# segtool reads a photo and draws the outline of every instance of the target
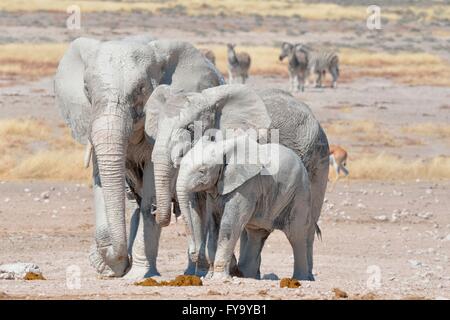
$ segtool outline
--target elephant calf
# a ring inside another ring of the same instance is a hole
[[[294,151],[278,144],[261,144],[243,135],[238,137],[216,142],[204,137],[182,158],[177,183],[177,193],[182,214],[188,226],[188,232],[194,233],[193,221],[190,216],[188,193],[193,192],[205,191],[207,195],[206,215],[209,220],[209,236],[208,251],[213,264],[213,279],[230,277],[230,266],[236,243],[241,233],[241,246],[238,267],[244,277],[260,278],[261,253],[265,240],[274,229],[283,230],[292,246],[294,255],[294,267],[293,278],[300,280],[313,280],[312,272],[309,268],[307,239],[310,226],[314,223],[311,214],[311,194],[308,173],[300,158]],[[195,262],[199,251],[198,245],[203,240],[193,233],[193,241],[190,245],[191,259]]]

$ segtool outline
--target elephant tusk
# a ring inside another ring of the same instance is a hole
[[[87,168],[89,167],[92,155],[92,151],[93,147],[91,143],[89,142],[88,142],[85,150],[84,161],[84,167]]]

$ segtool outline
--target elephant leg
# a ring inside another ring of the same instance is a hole
[[[244,229],[241,236],[241,242],[239,262],[238,267],[243,276],[244,277],[260,279],[261,253],[265,242],[270,233],[265,230],[261,229]],[[245,237],[243,238],[244,233]]]
[[[329,171],[329,165],[330,157],[333,163],[334,159],[333,157],[324,156],[329,151],[325,151],[322,158],[318,162],[318,166],[316,172],[312,178],[311,185],[311,213],[313,224],[310,228],[308,239],[308,257],[309,269],[312,276],[313,262],[313,252],[314,234],[318,229],[317,224],[320,217],[321,211],[323,204],[327,187]],[[331,188],[334,189],[334,183]]]
[[[153,170],[153,162],[148,162],[144,169],[143,186],[142,199],[140,211],[140,221],[132,249],[132,254],[133,262],[132,267],[125,277],[129,279],[137,279],[160,275],[157,269],[156,263],[161,229],[157,223],[154,216],[151,212],[152,204],[155,198],[155,194]]]
[[[129,201],[131,208],[132,214],[130,222],[130,232],[128,248],[128,252],[131,257],[132,254],[132,249],[138,230],[140,219],[140,211],[139,207],[135,201]]]
[[[293,249],[294,261],[294,267],[293,278],[299,280],[314,280],[310,274],[309,275],[308,266],[307,243],[306,239],[302,239],[306,235],[289,235],[288,238],[291,245]]]

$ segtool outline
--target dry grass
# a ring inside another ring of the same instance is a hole
[[[264,16],[268,15],[285,16],[300,16],[305,19],[316,20],[362,20],[367,19],[366,6],[353,6],[349,7],[332,4],[318,4],[304,3],[300,1],[291,1],[269,0],[264,1],[256,0],[248,0],[244,1],[234,0],[221,1],[217,0],[175,0],[146,2],[142,1],[96,1],[48,0],[31,1],[29,0],[3,0],[0,4],[0,10],[9,11],[64,11],[71,5],[78,5],[82,12],[117,11],[145,11],[157,13],[162,10],[177,10],[193,16],[205,14],[212,15],[224,14],[229,15],[260,15]],[[390,9],[382,14],[387,19],[397,19],[401,16]]]
[[[450,157],[438,157],[426,160],[407,160],[391,155],[382,154],[375,156],[376,155],[356,156],[352,157],[348,162],[348,168],[350,172],[349,179],[382,180],[409,180],[422,179],[427,180],[446,179],[450,179]]]
[[[1,0],[0,5],[0,10],[7,11],[52,11],[65,12],[70,5],[78,5],[83,12],[118,11],[144,11],[156,13],[162,10],[174,10],[194,16],[199,15],[216,15],[220,14],[233,15],[258,15],[265,16],[270,15],[290,17],[297,16],[310,20],[353,20],[364,21],[367,17],[366,6],[361,5],[345,6],[329,3],[306,3],[302,1],[272,0],[248,0],[244,1],[236,0],[176,0],[154,1],[114,1],[108,0],[104,1],[48,0]],[[382,13],[384,19],[397,20],[403,16],[412,13],[417,16],[423,16],[422,20],[450,19],[450,7],[443,5],[433,5],[431,6],[384,6]]]
[[[450,138],[450,125],[441,123],[423,123],[419,124],[410,125],[402,127],[402,131],[405,133],[409,133],[426,136],[431,136],[443,138]]]
[[[83,147],[75,142],[71,137],[68,129],[62,130],[58,128],[52,131],[51,127],[42,121],[34,119],[8,119],[0,121],[0,134],[2,138],[0,145],[2,152],[0,155],[0,179],[6,180],[37,179],[68,180],[82,180],[86,181],[90,175],[90,170],[83,169]]]
[[[36,78],[44,76],[48,76],[54,74],[59,61],[63,55],[67,47],[67,44],[61,43],[42,43],[38,44],[22,43],[15,43],[11,44],[4,44],[0,45],[0,76],[20,76],[28,78]]]
[[[443,59],[435,55],[428,53],[421,53],[403,52],[395,53],[373,52],[351,49],[343,49],[340,53],[340,60],[343,66],[352,67],[347,77],[363,77],[361,76],[390,78],[398,82],[415,85],[425,85],[450,86],[450,65]]]
[[[450,65],[438,56],[432,54],[404,52],[395,54],[391,53],[377,53],[354,49],[342,49],[340,55],[342,80],[347,81],[366,76],[388,78],[401,83],[416,85],[427,85],[450,86]],[[47,43],[35,44],[24,43],[20,44],[6,44],[0,45],[0,76],[17,76],[27,78],[36,78],[55,74],[57,64],[67,47],[66,43]],[[267,46],[238,46],[236,51],[246,51],[252,56],[252,65],[250,69],[250,74],[271,76],[276,75],[287,77],[286,61],[278,62],[279,48]],[[209,48],[215,53],[217,66],[222,73],[227,74],[227,53],[225,45],[211,44],[199,44],[198,48]]]
[[[390,147],[394,147],[399,145],[399,143],[388,131],[382,124],[369,120],[338,120],[331,123],[324,123],[323,125],[324,129],[329,137],[350,138],[357,141],[380,145]]]

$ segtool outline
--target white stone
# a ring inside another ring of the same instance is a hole
[[[376,216],[373,218],[379,221],[386,221],[387,219],[386,215],[378,215],[380,216]]]
[[[6,264],[0,265],[0,279],[11,280],[15,280],[24,279],[27,273],[32,272],[39,275],[43,275],[40,269],[36,264],[32,263],[13,263],[11,264]]]

